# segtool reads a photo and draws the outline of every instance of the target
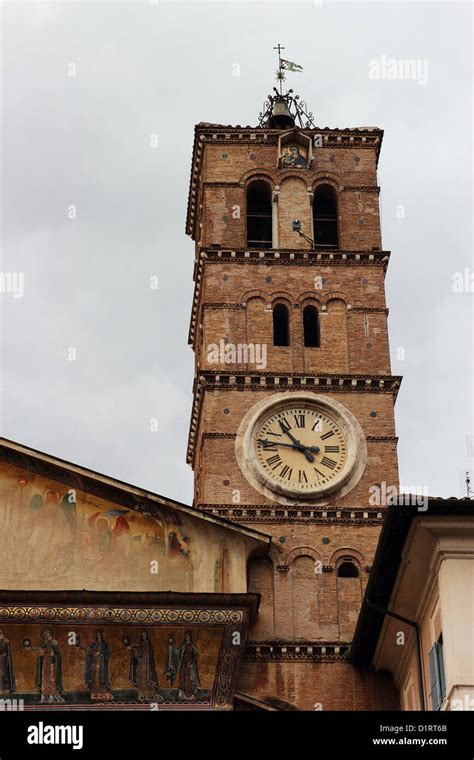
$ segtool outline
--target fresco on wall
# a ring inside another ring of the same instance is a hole
[[[48,626],[13,624],[0,627],[0,697],[23,699],[26,705],[117,704],[174,704],[210,704],[216,678],[218,662],[223,640],[224,627],[201,628],[161,626],[148,628],[133,626],[76,627],[57,625]]]
[[[212,528],[197,525],[197,519],[157,503],[152,514],[124,507],[25,471],[14,470],[4,463],[0,464],[0,588],[43,588],[133,590],[224,591],[229,590],[229,559],[222,539],[217,539],[214,531],[211,541],[206,535]]]

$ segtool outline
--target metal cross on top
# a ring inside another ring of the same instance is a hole
[[[272,49],[278,50],[278,56],[279,60],[278,65],[278,69],[276,73],[276,78],[279,83],[280,91],[280,95],[282,95],[282,83],[285,79],[285,76],[282,63],[281,55],[281,51],[286,49],[278,43],[278,45]]]

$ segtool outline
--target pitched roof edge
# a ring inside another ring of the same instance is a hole
[[[229,520],[209,514],[203,511],[166,497],[78,465],[7,439],[0,436],[0,459],[27,470],[27,464],[34,465],[34,470],[46,477],[60,480],[61,475],[68,476],[70,480],[76,478],[76,484],[66,482],[65,485],[74,485],[82,490],[90,490],[101,497],[115,502],[119,494],[126,495],[128,502],[132,508],[137,506],[136,500],[145,500],[151,508],[157,505],[184,513],[190,516],[229,530],[239,533],[269,546],[272,538],[266,534],[244,526]],[[94,485],[100,485],[101,489],[90,487]]]

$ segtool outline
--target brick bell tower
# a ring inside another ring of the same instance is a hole
[[[377,167],[383,132],[373,127],[332,129],[316,127],[302,100],[281,90],[285,70],[295,65],[280,59],[280,88],[268,97],[257,128],[200,123],[196,125],[186,231],[196,242],[194,274],[195,288],[189,340],[195,352],[195,383],[187,459],[195,473],[194,506],[272,535],[271,558],[254,558],[249,569],[249,589],[262,594],[259,614],[245,652],[239,683],[241,693],[266,702],[273,698],[306,710],[398,709],[398,699],[390,681],[382,674],[356,671],[346,659],[383,520],[383,484],[398,487],[397,444],[394,421],[394,405],[401,378],[391,375],[384,282],[390,253],[382,249],[378,198]],[[226,573],[216,573],[216,583],[222,583]]]

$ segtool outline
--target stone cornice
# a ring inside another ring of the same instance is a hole
[[[202,169],[205,144],[212,144],[277,145],[281,130],[277,130],[261,128],[219,125],[200,123],[195,126],[195,131],[190,176],[190,185],[188,199],[186,227],[186,234],[194,236],[196,220],[196,209],[198,194],[198,185]],[[375,149],[377,161],[379,156],[384,131],[376,127],[333,129],[327,127],[300,131],[310,137],[321,135],[323,139],[323,147],[365,149]]]
[[[189,434],[188,439],[187,462],[194,466],[196,436],[198,431],[202,406],[202,397],[205,390],[210,391],[215,389],[224,390],[236,390],[253,392],[275,390],[283,390],[293,391],[310,390],[320,392],[349,392],[392,393],[395,402],[401,382],[401,376],[383,375],[328,375],[312,376],[299,373],[284,374],[260,372],[255,374],[244,371],[225,372],[204,371],[195,379],[193,388],[194,394]]]
[[[217,248],[203,248],[198,251],[194,269],[194,291],[188,340],[189,344],[194,345],[199,307],[203,278],[203,269],[206,264],[220,264],[224,262],[229,265],[256,265],[260,264],[286,266],[374,266],[381,267],[386,271],[390,257],[390,251],[380,250],[361,250],[357,251],[331,250],[284,249],[247,250],[243,249],[236,250]]]
[[[343,642],[287,641],[273,641],[251,641],[246,644],[243,657],[244,661],[320,661],[324,662],[345,661],[350,647],[350,642]]]
[[[237,437],[236,433],[212,432],[205,432],[202,436],[203,439],[234,439]],[[393,442],[398,443],[398,436],[366,436],[366,440],[369,442]]]
[[[230,521],[241,523],[258,523],[283,524],[299,522],[323,524],[382,525],[386,507],[349,507],[337,508],[332,506],[311,508],[307,507],[284,507],[277,505],[266,505],[206,504],[196,504],[198,509]]]

